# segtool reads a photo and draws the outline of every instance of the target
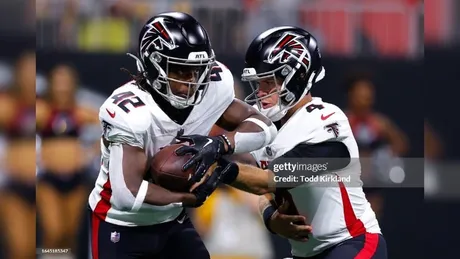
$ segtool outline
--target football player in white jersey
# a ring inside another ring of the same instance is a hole
[[[278,133],[272,122],[248,104],[234,99],[233,80],[231,72],[215,59],[207,32],[195,19],[187,14],[174,12],[160,14],[151,18],[142,28],[139,39],[139,56],[135,57],[139,73],[133,80],[115,90],[100,108],[99,115],[103,128],[103,135],[101,139],[101,168],[94,188],[89,197],[92,217],[92,259],[124,258],[164,258],[175,259],[194,258],[201,259],[211,257],[184,211],[184,207],[199,207],[216,187],[222,174],[214,174],[192,192],[179,193],[170,191],[148,181],[149,161],[163,147],[175,141],[176,135],[189,134],[181,139],[192,142],[191,148],[179,150],[181,154],[190,153],[195,154],[187,166],[196,166],[195,182],[199,182],[204,173],[222,155],[247,152],[260,148],[270,143]],[[215,137],[206,137],[215,123],[233,132]]]
[[[242,79],[250,83],[254,92],[245,99],[256,103],[256,107],[273,121],[278,128],[278,134],[273,142],[265,147],[252,152],[243,159],[259,167],[238,163],[234,163],[222,158],[219,163],[229,169],[223,182],[245,191],[261,195],[260,202],[260,208],[267,228],[274,233],[289,238],[294,258],[350,259],[355,258],[370,258],[383,259],[387,258],[386,244],[374,213],[364,194],[362,187],[358,148],[347,118],[341,109],[316,97],[311,97],[310,88],[325,76],[325,71],[321,63],[321,56],[316,39],[305,30],[294,27],[276,27],[262,33],[251,43],[246,54],[246,67],[243,72]],[[301,215],[295,220],[286,220],[286,215]],[[302,224],[310,225],[311,229],[301,228]],[[274,195],[262,195],[267,193]]]

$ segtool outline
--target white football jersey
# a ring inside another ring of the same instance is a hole
[[[380,228],[374,212],[364,194],[359,177],[361,173],[358,148],[347,118],[343,111],[335,105],[324,102],[319,98],[313,98],[313,100],[297,111],[283,126],[279,131],[274,141],[268,146],[251,153],[262,168],[266,168],[269,163],[292,149],[299,144],[315,144],[330,141],[339,141],[346,145],[352,159],[350,164],[344,169],[326,175],[334,175],[345,176],[345,180],[349,174],[355,181],[341,182],[331,180],[327,183],[315,182],[302,182],[299,186],[288,190],[300,214],[306,216],[307,222],[313,229],[308,242],[298,242],[290,240],[293,256],[308,257],[321,253],[327,248],[358,235],[366,233],[380,233]]]
[[[99,117],[104,128],[104,138],[111,142],[123,143],[143,149],[149,161],[163,147],[168,145],[172,142],[178,131],[184,130],[184,135],[196,134],[207,135],[216,121],[218,120],[234,99],[234,85],[232,73],[221,63],[217,63],[223,71],[213,75],[214,79],[209,84],[207,93],[201,103],[195,106],[183,125],[179,125],[168,117],[155,102],[149,93],[140,89],[134,82],[130,82],[115,90],[99,109]],[[165,206],[155,206],[144,203],[138,212],[128,211],[118,208],[111,199],[112,195],[111,179],[120,179],[120,177],[110,177],[110,167],[121,167],[121,160],[119,165],[109,164],[110,154],[110,148],[106,148],[101,141],[101,168],[94,188],[89,197],[90,207],[99,218],[113,224],[125,226],[141,226],[158,224],[173,220],[181,213],[182,208],[173,204]]]

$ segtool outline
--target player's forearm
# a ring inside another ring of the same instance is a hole
[[[237,127],[235,131],[230,132],[225,135],[230,142],[234,150],[234,153],[246,153],[255,150],[259,149],[269,144],[273,141],[277,134],[277,130],[274,124],[261,115],[259,114],[254,114],[245,120]]]
[[[182,203],[187,204],[192,203],[193,199],[195,199],[194,195],[190,193],[185,193],[173,192],[166,189],[158,185],[152,184],[150,183],[145,197],[144,202],[151,205],[162,206],[174,203]]]
[[[274,139],[277,133],[277,130],[273,123],[266,117],[261,114],[253,107],[239,100],[235,99],[222,115],[216,123],[220,127],[228,131],[225,135],[229,143],[227,143],[225,148],[228,152],[228,144],[229,144],[235,153],[245,153],[259,149],[271,143]]]
[[[236,178],[230,185],[240,190],[258,195],[262,195],[267,193],[274,192],[275,190],[274,176],[272,172],[268,170],[264,170],[257,167],[252,166],[238,163],[238,167],[239,171]]]
[[[125,180],[125,185],[123,186],[116,185],[113,189],[113,194],[114,202],[118,203],[123,209],[131,211],[138,211],[144,203],[147,204],[157,206],[165,206],[171,204],[177,204],[177,206],[192,204],[196,199],[194,195],[190,193],[179,193],[170,191],[158,185],[150,183],[141,179],[133,179],[133,177]],[[129,193],[122,192],[123,188]]]
[[[249,153],[241,153],[239,154],[233,154],[228,156],[224,156],[224,158],[230,161],[236,162],[244,164],[252,165],[257,167],[257,163],[253,156]]]

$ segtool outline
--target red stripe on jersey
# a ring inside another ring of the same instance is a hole
[[[366,233],[365,236],[365,241],[364,246],[357,255],[354,259],[370,259],[375,253],[377,249],[379,240],[379,235],[374,233]]]
[[[103,186],[103,190],[100,192],[101,200],[97,204],[92,215],[92,255],[93,259],[98,259],[98,240],[100,219],[105,220],[107,214],[111,207],[110,200],[112,193],[110,179],[107,173],[107,180]]]
[[[91,224],[92,229],[91,234],[91,239],[92,257],[94,259],[99,259],[98,244],[99,229],[100,219],[94,214],[96,213],[92,213],[91,220],[92,221]]]
[[[346,188],[342,182],[339,183],[343,206],[345,222],[347,228],[349,232],[352,237],[356,237],[358,236],[366,233],[366,230],[361,220],[357,219],[355,214]]]
[[[107,175],[107,180],[105,184],[103,185],[103,189],[100,193],[101,199],[97,204],[95,209],[94,212],[100,219],[105,220],[106,216],[111,207],[110,201],[112,193],[110,179],[108,173]]]

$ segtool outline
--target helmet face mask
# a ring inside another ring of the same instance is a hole
[[[212,67],[215,62],[215,56],[208,36],[204,28],[192,17],[183,13],[165,13],[156,16],[150,19],[143,28],[140,34],[140,43],[139,58],[136,58],[138,69],[145,77],[148,85],[157,93],[167,100],[174,107],[178,109],[183,109],[201,103],[209,85],[210,81],[210,72]]]
[[[295,97],[290,91],[286,89],[287,78],[283,79],[275,75],[284,69],[285,71],[289,70],[285,64],[271,71],[257,74],[254,69],[245,69],[242,76],[242,81],[248,82],[251,87],[253,92],[244,99],[244,101],[252,105],[256,105],[259,110],[273,121],[278,121],[286,114],[289,109],[295,105]],[[260,83],[267,80],[273,82],[274,86],[267,89],[265,86],[262,90]]]
[[[321,56],[315,39],[309,33],[302,29],[294,27],[276,27],[264,32],[254,39],[247,51],[246,56],[246,67],[243,71],[242,77],[242,81],[249,82],[253,91],[244,101],[251,103],[256,103],[259,110],[273,121],[277,121],[284,117],[289,109],[296,105],[310,90],[313,84],[319,81],[325,76],[324,69],[321,65]],[[259,85],[260,81],[272,77],[279,87],[268,95],[261,94]],[[275,94],[278,94],[277,105],[270,107],[264,107],[264,99],[269,98]]]
[[[152,65],[159,74],[155,77],[147,76],[148,82],[158,94],[162,96],[166,99],[176,108],[181,109],[200,104],[204,96],[207,91],[210,80],[210,76],[211,68],[215,62],[214,55],[210,58],[203,58],[199,60],[190,59],[180,59],[166,56],[158,52],[153,52],[149,59]],[[175,89],[177,85],[186,85],[188,89],[187,91],[178,93]]]

